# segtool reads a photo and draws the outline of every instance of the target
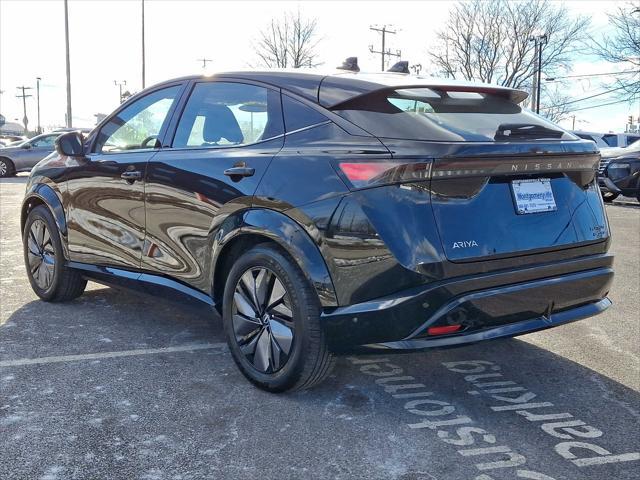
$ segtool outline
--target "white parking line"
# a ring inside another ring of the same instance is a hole
[[[12,360],[0,361],[0,367],[5,367],[66,362],[122,357],[166,353],[183,352],[212,349],[216,349],[225,347],[226,343],[221,342],[219,343],[197,344],[178,346],[149,349],[141,349],[120,351],[58,356],[54,356],[35,358],[29,358]]]

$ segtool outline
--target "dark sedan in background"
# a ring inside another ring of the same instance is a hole
[[[637,198],[640,202],[640,141],[637,141],[625,148],[620,148],[602,149],[602,158],[599,169],[599,184],[603,197],[606,202],[611,202],[620,195]]]

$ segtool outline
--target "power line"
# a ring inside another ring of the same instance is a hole
[[[551,107],[545,107],[544,109],[556,108],[557,107],[568,105],[590,99],[610,93],[626,88],[626,86],[623,86],[602,92],[586,97],[569,101],[562,103],[554,105]]]
[[[593,108],[597,108],[611,105],[623,103],[627,103],[629,101],[627,100],[618,100],[620,101],[616,101],[602,104],[585,107],[584,107],[577,109],[571,110],[572,114],[574,112],[591,109]]]
[[[582,78],[600,76],[604,76],[619,75],[633,73],[638,73],[637,70],[629,70],[627,71],[610,72],[602,73],[598,73],[579,75],[573,75],[558,77],[551,77],[545,78],[545,81],[550,82],[558,81],[562,79],[577,78]]]

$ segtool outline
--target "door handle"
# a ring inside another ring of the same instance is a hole
[[[132,183],[142,178],[142,173],[139,171],[134,171],[136,170],[132,171],[126,171],[121,174],[121,178],[125,180],[130,183]]]
[[[240,178],[253,176],[255,172],[255,168],[241,166],[237,166],[224,170],[224,175],[228,176],[232,178],[232,180],[237,179],[239,180]]]

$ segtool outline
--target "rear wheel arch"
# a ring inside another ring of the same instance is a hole
[[[240,218],[228,218],[220,229],[220,236],[214,247],[212,272],[212,296],[217,308],[221,307],[226,277],[236,259],[249,249],[258,244],[269,244],[291,258],[301,269],[315,289],[321,304],[328,307],[337,306],[337,298],[329,271],[319,249],[303,228],[291,218],[279,212],[263,209],[244,211]],[[224,225],[234,225],[233,229],[226,230]]]

